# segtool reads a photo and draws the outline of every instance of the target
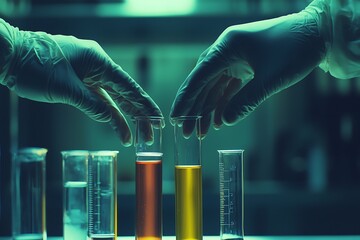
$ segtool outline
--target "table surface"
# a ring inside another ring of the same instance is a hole
[[[296,240],[360,240],[360,235],[356,236],[342,236],[338,235],[340,236],[245,236],[244,240]],[[219,236],[204,236],[203,240],[219,240]],[[121,240],[133,240],[136,238],[129,236],[120,236],[116,239]],[[165,236],[161,239],[164,240],[173,240],[176,238],[173,236]],[[64,238],[60,237],[48,237],[48,240],[61,240]],[[0,240],[9,240],[12,238],[8,237],[0,237]]]

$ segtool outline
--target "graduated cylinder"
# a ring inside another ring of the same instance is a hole
[[[218,150],[219,154],[219,175],[220,197],[220,240],[244,240],[244,195],[243,166],[243,150],[239,149],[235,150]]]
[[[187,239],[198,240],[202,239],[202,181],[201,158],[200,122],[200,116],[192,116],[190,117],[184,117],[174,118],[173,121],[175,124],[174,128],[175,142],[175,208],[176,240],[183,240]]]
[[[155,116],[141,116],[135,118],[136,124],[135,146],[136,154],[136,233],[135,235],[137,240],[160,240],[162,237],[162,159],[163,155],[162,150],[162,136],[163,118]]]
[[[116,185],[117,173],[117,167],[116,167],[118,151],[94,151],[89,153],[88,172],[88,240],[116,240],[117,236],[117,189]]]

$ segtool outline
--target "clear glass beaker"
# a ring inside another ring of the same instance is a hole
[[[144,117],[135,117],[136,123],[135,148],[136,150],[136,233],[135,235],[137,240],[160,240],[162,237],[162,159],[163,155],[162,148],[162,135],[163,117],[142,116]]]
[[[117,157],[118,151],[94,151],[89,153],[88,172],[88,238],[92,240],[100,239],[103,240],[116,240],[117,236]]]
[[[243,150],[218,150],[219,154],[219,170],[220,192],[220,239],[225,240],[233,239],[240,240],[244,239],[244,192],[243,169]]]
[[[19,150],[14,156],[13,160],[12,171],[12,231],[13,239],[20,240],[24,239],[43,240],[47,239],[46,228],[46,214],[45,185],[45,169],[46,167],[45,160],[47,149],[41,148],[25,148]]]
[[[200,116],[190,116],[188,117],[178,117],[171,120],[174,124],[175,144],[175,223],[176,239],[179,240],[202,240],[202,185],[201,150],[200,125]]]
[[[74,239],[83,240],[87,240],[87,196],[86,198],[87,185],[88,151],[78,150],[73,150],[69,151],[62,151],[63,181],[63,234],[64,240],[70,240]]]

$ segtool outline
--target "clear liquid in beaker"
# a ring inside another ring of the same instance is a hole
[[[64,239],[76,239],[80,240],[82,239],[86,239],[87,233],[87,215],[86,194],[87,182],[77,182],[66,182],[64,185],[65,195],[64,218]]]
[[[45,222],[45,179],[44,171],[45,167],[45,162],[43,161],[33,160],[35,161],[18,161],[15,172],[15,195],[16,195],[13,208],[13,225],[14,230],[13,239],[46,239],[46,232],[43,230],[46,229]]]
[[[45,239],[43,234],[21,234],[23,235],[19,235],[15,237],[12,238],[15,240],[41,240]]]

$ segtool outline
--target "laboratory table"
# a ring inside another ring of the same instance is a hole
[[[360,240],[360,235],[354,236],[348,235],[344,236],[339,235],[335,236],[245,236],[244,240]],[[203,240],[219,240],[219,236],[204,236]],[[132,240],[136,239],[134,237],[126,236],[120,236],[119,235],[118,240]],[[165,236],[161,239],[166,240],[175,240],[175,236]],[[60,237],[48,237],[48,240],[61,240],[64,238]],[[0,237],[0,240],[9,240],[12,238],[8,237]]]

